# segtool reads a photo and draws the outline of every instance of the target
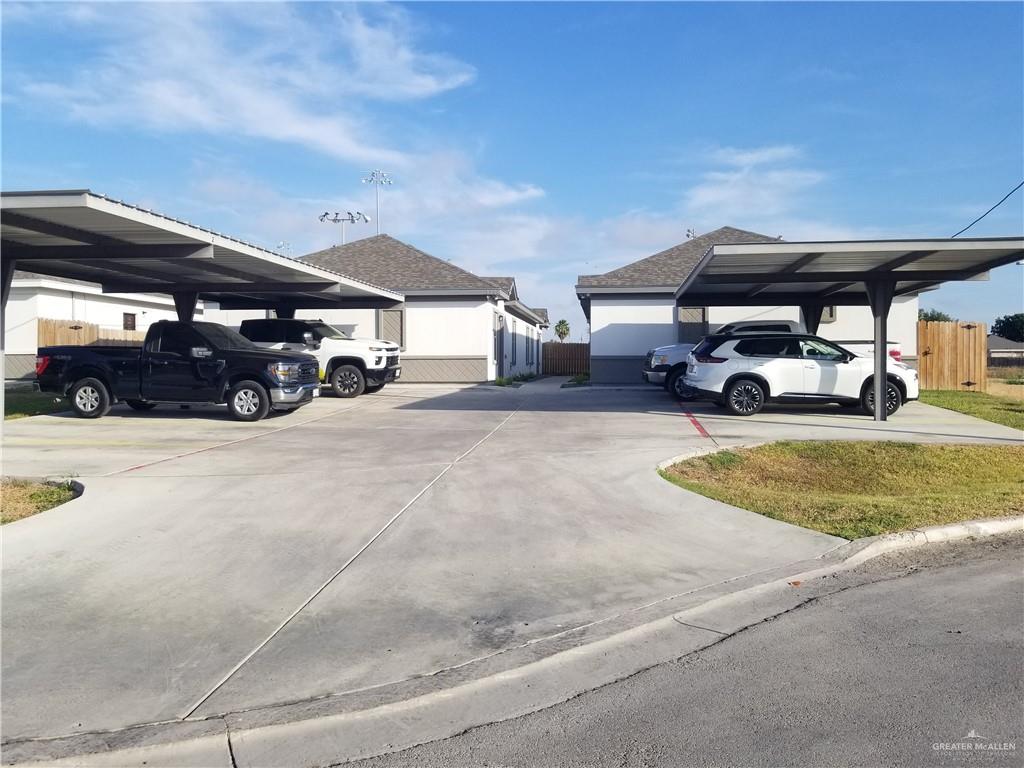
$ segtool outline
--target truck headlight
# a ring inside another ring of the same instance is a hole
[[[652,365],[664,365],[668,363],[668,359],[666,355],[654,355],[652,358]]]
[[[370,351],[379,352],[383,352],[387,351],[387,348],[371,346],[368,348]]]
[[[284,384],[293,383],[298,382],[300,363],[285,363],[279,362],[268,365],[268,371],[273,378]]]

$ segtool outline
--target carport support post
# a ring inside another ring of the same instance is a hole
[[[296,310],[295,307],[279,306],[275,308],[275,314],[278,319],[294,319]]]
[[[176,311],[179,321],[187,322],[193,319],[197,303],[198,296],[196,292],[176,292],[172,294]]]
[[[800,308],[805,328],[808,334],[817,335],[825,305],[819,304],[804,304]]]
[[[887,320],[895,290],[895,282],[891,280],[866,281],[865,286],[874,321],[874,421],[887,421],[886,395],[888,351],[887,346]]]

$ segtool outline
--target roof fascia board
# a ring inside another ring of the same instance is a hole
[[[575,289],[578,295],[595,294],[607,294],[611,293],[616,294],[641,293],[663,293],[671,295],[676,291],[676,286],[669,285],[665,286],[647,286],[625,285],[601,286],[595,286],[576,284]]]
[[[1024,248],[1024,236],[986,238],[891,240],[863,241],[809,241],[805,242],[789,241],[765,243],[714,244],[709,251],[716,255],[748,255],[762,253],[792,253],[798,251],[827,253],[860,252],[875,253],[893,251],[931,251],[970,250],[980,246],[997,244],[1009,248]]]

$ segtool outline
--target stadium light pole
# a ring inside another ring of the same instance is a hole
[[[345,223],[351,223],[353,224],[362,221],[366,223],[370,223],[371,219],[363,213],[359,211],[354,212],[348,211],[345,216],[341,216],[338,212],[333,213],[333,218],[329,212],[325,212],[318,217],[321,222],[336,223],[340,223],[342,230],[342,245],[346,244]]]
[[[386,185],[390,185],[393,183],[388,173],[378,169],[374,169],[367,178],[362,179],[363,183],[373,184],[375,189],[376,217],[376,233],[381,235],[380,224],[380,187]]]

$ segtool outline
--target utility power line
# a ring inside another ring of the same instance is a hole
[[[1007,193],[1003,198],[984,213],[965,227],[950,237],[955,238],[972,227],[1001,205],[1004,202],[1013,194],[1022,187],[1024,187],[1024,180],[1023,180]]]

